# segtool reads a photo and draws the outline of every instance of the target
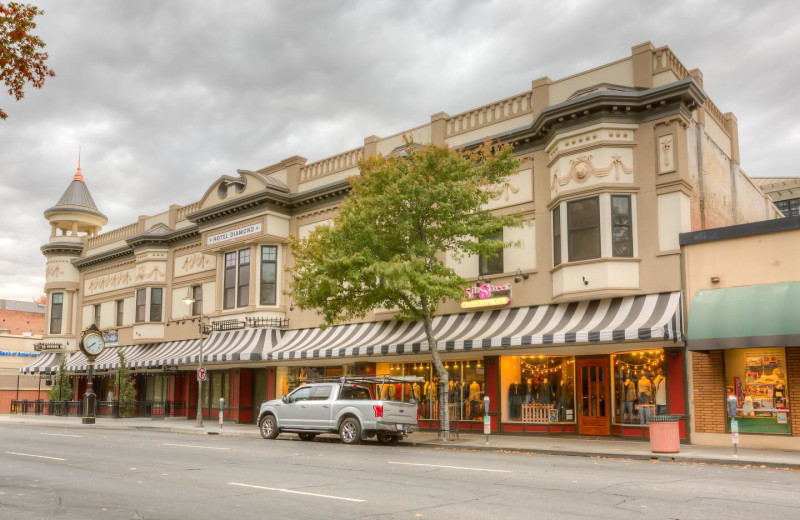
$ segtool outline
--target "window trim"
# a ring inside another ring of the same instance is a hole
[[[236,277],[236,307],[245,307],[249,305],[250,286],[251,248],[238,250],[237,256]]]
[[[595,196],[572,200],[567,202],[567,230],[568,252],[568,262],[574,262],[588,260],[592,260],[602,258],[602,220],[600,198],[597,194]],[[589,226],[573,229],[570,208],[577,204],[586,202],[591,200],[595,200],[597,205],[596,220],[596,225]],[[597,250],[597,256],[593,256],[577,258],[574,257],[573,248],[573,231],[581,231],[590,230],[596,229],[594,236],[596,240]]]
[[[94,321],[94,323],[98,329],[102,329],[101,324],[102,311],[101,304],[97,304],[93,305]]]
[[[193,300],[191,310],[193,316],[197,316],[202,315],[203,307],[203,285],[196,285],[192,287],[192,296]]]
[[[560,205],[556,205],[552,212],[552,222],[553,244],[553,267],[561,265],[562,261],[562,241]]]
[[[485,257],[479,253],[478,258],[478,272],[479,276],[487,276],[500,274],[504,273],[505,262],[504,261],[504,248],[500,247],[494,256],[490,257]],[[504,240],[504,234],[502,229],[495,233],[482,238],[481,240]],[[496,261],[499,263],[499,270],[496,270],[498,266],[494,265]]]
[[[611,256],[615,258],[630,258],[634,257],[633,217],[632,199],[631,195],[614,194],[610,194],[610,222],[611,234],[610,238]],[[630,254],[616,254],[614,251],[614,233],[617,228],[627,228],[629,232],[629,248]],[[627,217],[628,223],[625,225],[618,225],[614,223],[614,200],[615,198],[627,200]]]
[[[278,304],[278,245],[262,245],[260,251],[261,253],[260,257],[259,290],[259,305],[264,306],[274,306]],[[264,271],[265,265],[274,265],[274,280],[270,282],[264,281]],[[273,258],[265,260],[264,253],[271,249],[274,253]],[[271,296],[271,302],[265,302],[265,295]]]
[[[135,299],[135,323],[142,323],[146,322],[147,300],[147,288],[141,288],[136,290]]]
[[[236,308],[236,275],[237,251],[225,252],[223,258],[224,263],[223,266],[223,308],[224,310]],[[229,258],[232,258],[233,263],[229,265]],[[233,277],[228,277],[230,273]]]
[[[149,319],[149,322],[161,322],[163,318],[163,288],[155,287],[150,289]],[[157,291],[158,297],[158,301],[156,304],[156,299],[154,296]]]

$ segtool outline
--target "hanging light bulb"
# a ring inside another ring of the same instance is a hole
[[[450,368],[449,363],[450,362],[446,362],[445,365],[445,369],[449,369]]]
[[[466,368],[471,368],[470,363],[468,360],[466,363]]]

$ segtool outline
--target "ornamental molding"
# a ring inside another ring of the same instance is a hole
[[[567,175],[560,177],[558,169],[555,170],[553,176],[551,184],[551,191],[557,192],[560,186],[565,186],[573,180],[580,184],[584,183],[592,176],[599,178],[606,177],[614,170],[615,176],[615,180],[620,181],[620,171],[626,174],[633,174],[633,169],[624,164],[620,155],[613,155],[611,163],[607,166],[603,168],[598,168],[594,166],[592,161],[593,157],[591,154],[587,156],[580,156],[575,159],[570,159],[570,169]]]
[[[520,190],[520,188],[515,186],[508,180],[507,180],[499,184],[491,186],[487,191],[488,191],[490,199],[497,201],[502,198],[505,201],[509,201],[511,194],[517,194]]]
[[[60,266],[56,265],[50,265],[52,266],[47,266],[46,271],[46,278],[57,277],[63,275],[64,273]]]
[[[92,279],[89,283],[88,292],[92,294],[129,286],[132,278],[129,272],[125,271],[125,272],[116,273]]]

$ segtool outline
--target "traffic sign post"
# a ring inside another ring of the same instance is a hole
[[[205,381],[207,376],[206,369],[205,367],[199,367],[197,371],[197,380],[200,381]]]

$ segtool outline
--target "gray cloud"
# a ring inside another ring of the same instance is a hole
[[[295,154],[314,160],[361,145],[368,134],[387,135],[424,123],[437,111],[456,113],[529,89],[531,80],[547,75],[555,80],[629,55],[631,46],[649,40],[657,46],[668,44],[688,68],[701,67],[708,93],[723,111],[733,111],[739,119],[742,165],[753,176],[797,174],[789,157],[800,135],[800,97],[793,94],[800,70],[794,65],[800,37],[796,30],[800,17],[793,1],[761,3],[738,1],[678,2],[502,1],[255,1],[243,2],[79,1],[34,1],[46,11],[37,30],[46,43],[57,76],[19,102],[0,95],[0,104],[11,116],[0,127],[0,297],[29,300],[42,292],[45,260],[38,249],[50,233],[41,212],[55,203],[71,181],[80,144],[85,181],[100,209],[110,217],[107,230],[133,222],[140,215],[164,211],[169,204],[195,202],[215,178],[238,168],[258,169]]]

